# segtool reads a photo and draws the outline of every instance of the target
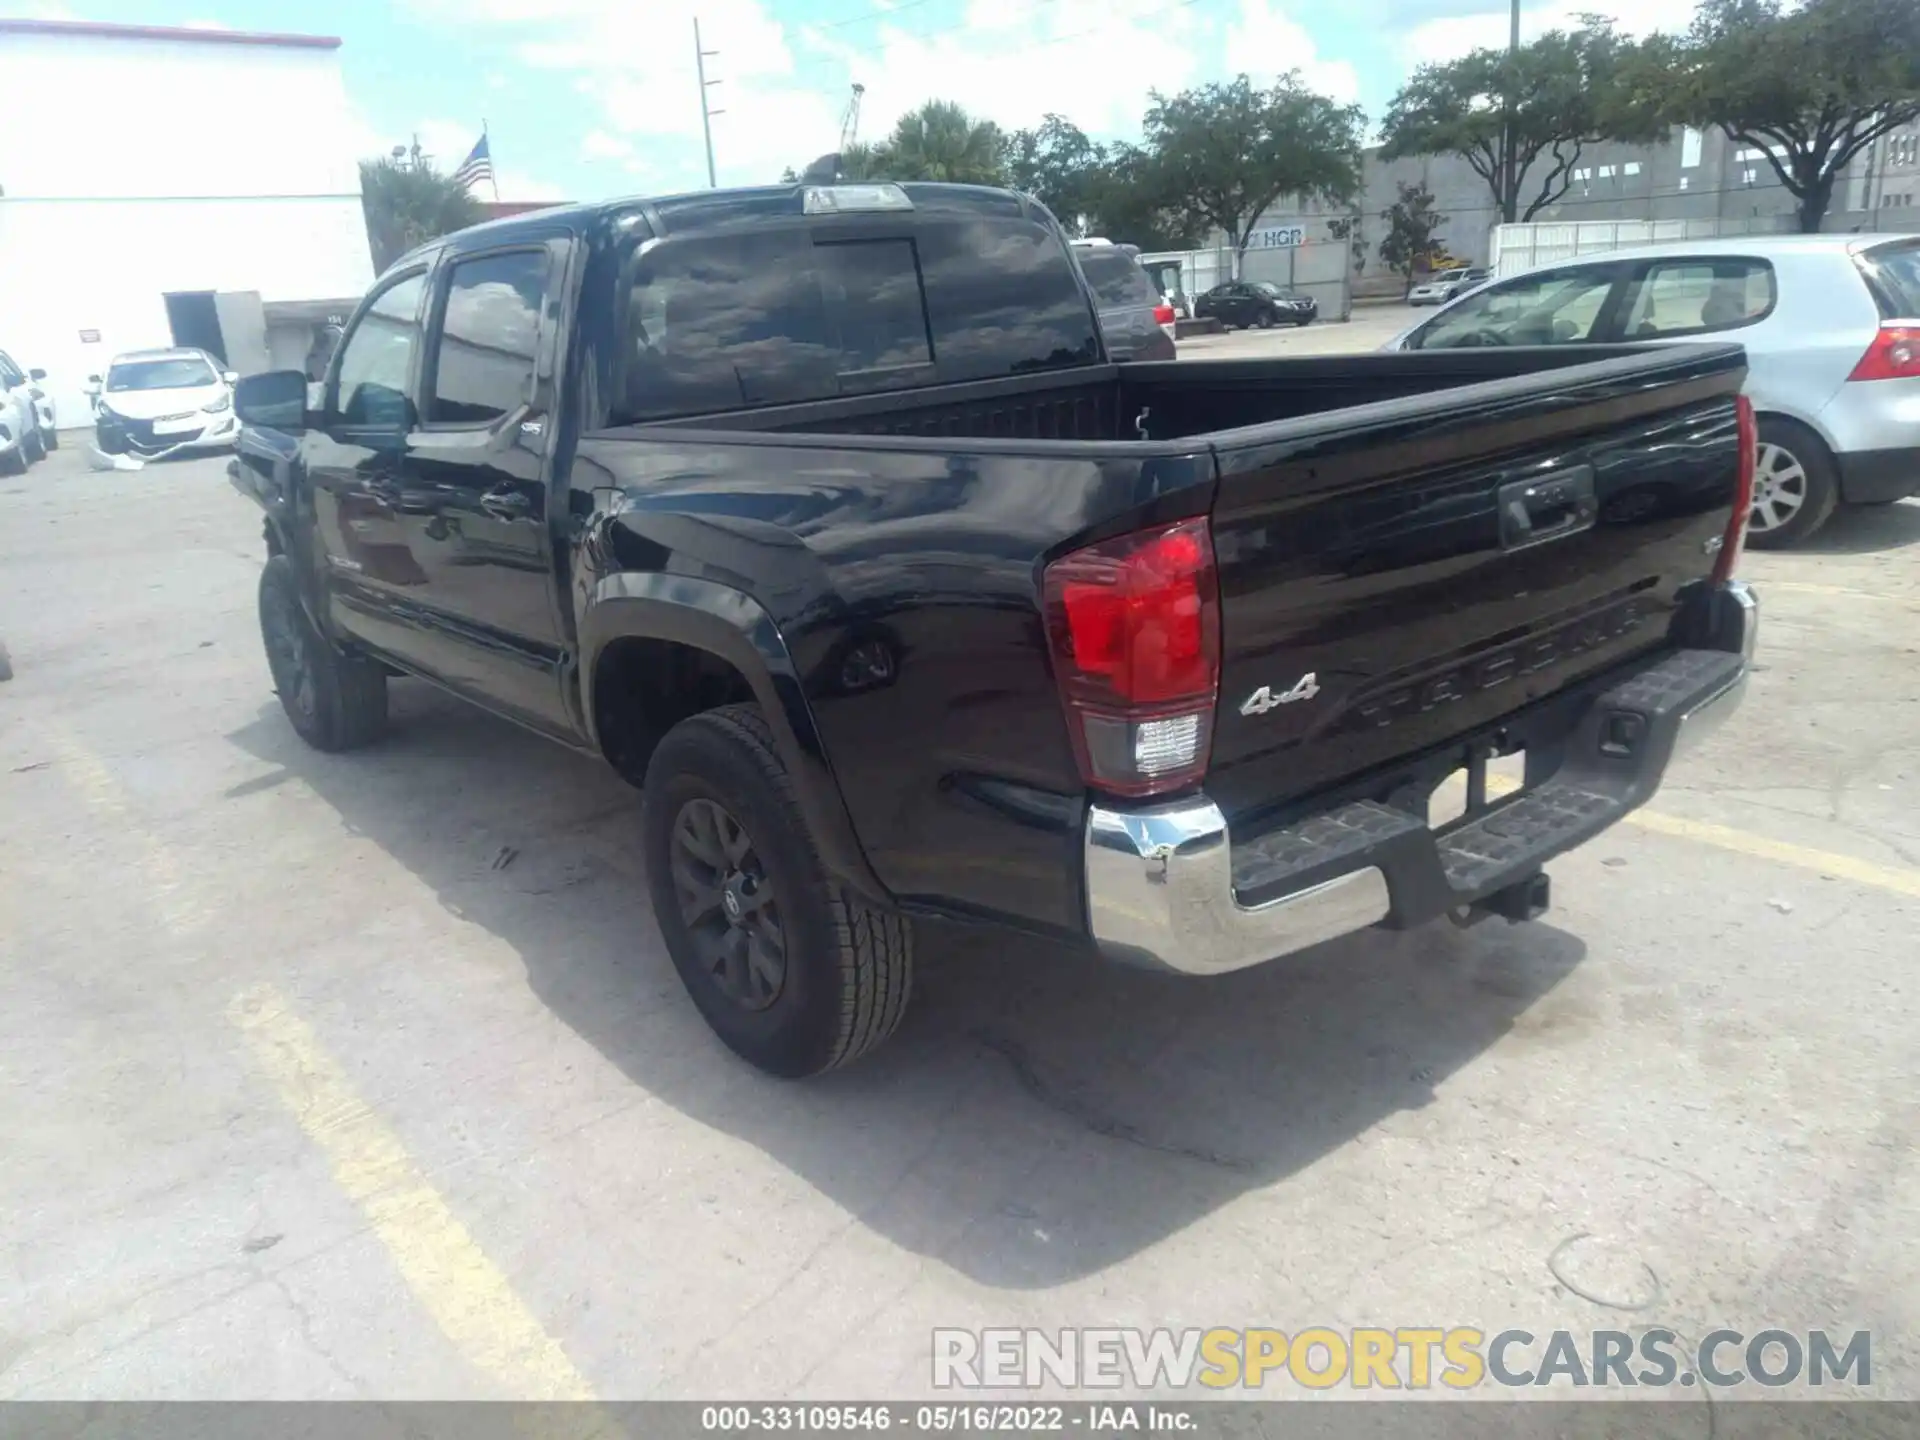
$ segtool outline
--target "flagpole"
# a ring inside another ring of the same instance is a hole
[[[483,139],[488,140],[489,179],[495,202],[499,204],[499,195],[497,181],[497,168],[494,163],[491,154],[490,139],[486,120],[483,116]]]

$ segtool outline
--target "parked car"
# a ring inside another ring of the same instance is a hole
[[[1281,324],[1305,326],[1317,318],[1317,303],[1311,297],[1285,289],[1269,282],[1228,282],[1213,288],[1199,297],[1194,306],[1196,318],[1217,318],[1225,328],[1266,328]]]
[[[1467,267],[1437,272],[1408,292],[1407,303],[1413,306],[1444,303],[1475,288],[1491,278],[1491,270],[1484,268]]]
[[[1120,247],[1105,241],[1076,241],[1072,248],[1095,299],[1102,335],[1109,357],[1115,360],[1169,360],[1177,358],[1174,312],[1135,257],[1134,247]]]
[[[1748,508],[1753,436],[1738,345],[1641,348],[1599,358],[1550,349],[1110,364],[1082,270],[1045,207],[1007,191],[939,184],[772,187],[552,209],[457,231],[398,260],[355,310],[316,398],[297,369],[243,379],[234,485],[266,511],[259,612],[269,668],[290,725],[315,748],[345,751],[380,734],[391,674],[412,674],[610,764],[643,789],[640,826],[654,916],[694,1004],[728,1046],[769,1072],[800,1076],[854,1059],[895,1030],[911,989],[916,915],[1035,933],[1123,962],[1194,976],[1234,971],[1369,926],[1539,915],[1550,897],[1542,865],[1645,803],[1675,757],[1739,702],[1757,629],[1753,596],[1732,578]],[[1430,828],[1428,798],[1464,769],[1468,813]],[[1525,751],[1526,785],[1490,800],[1490,758]]]
[[[24,371],[6,352],[0,351],[0,474],[23,474],[29,466],[44,457],[47,447],[37,399],[39,393],[37,381],[44,378],[45,371]]]
[[[209,353],[192,347],[128,352],[113,358],[104,377],[89,375],[90,394],[95,397],[95,463],[139,463],[183,451],[233,447],[240,428],[233,407],[233,386],[239,377]]]
[[[1723,337],[1745,346],[1749,369],[1746,390],[1759,416],[1759,459],[1749,541],[1757,547],[1792,545],[1813,535],[1840,504],[1879,505],[1920,493],[1920,237],[1884,235],[1745,236],[1627,249],[1546,266],[1468,294],[1388,343],[1389,350],[1643,342],[1667,344]]]

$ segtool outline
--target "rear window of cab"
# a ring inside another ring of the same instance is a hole
[[[671,234],[640,249],[628,267],[626,330],[610,419],[620,424],[812,401],[918,385],[987,379],[1095,362],[1101,353],[1093,319],[1068,252],[1057,232],[1022,213],[930,206],[890,233],[885,227],[850,231],[788,215],[736,227]]]

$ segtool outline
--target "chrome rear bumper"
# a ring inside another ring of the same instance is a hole
[[[1565,758],[1551,775],[1531,776],[1525,788],[1438,832],[1410,813],[1368,799],[1343,804],[1234,845],[1224,813],[1204,795],[1133,808],[1096,804],[1089,808],[1083,838],[1088,930],[1104,954],[1118,961],[1193,975],[1219,974],[1251,966],[1377,924],[1408,929],[1526,881],[1546,862],[1610,826],[1652,796],[1672,759],[1696,747],[1734,712],[1744,696],[1757,629],[1757,607],[1749,590],[1727,587],[1726,649],[1675,651],[1598,689],[1579,718],[1553,738],[1565,741]]]

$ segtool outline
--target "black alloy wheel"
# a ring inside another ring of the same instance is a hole
[[[318,679],[310,630],[293,597],[283,588],[275,586],[262,588],[260,614],[263,641],[275,687],[293,719],[306,722],[299,727],[303,732],[319,723]]]
[[[681,805],[673,827],[672,874],[683,922],[700,962],[721,994],[744,1011],[764,1011],[779,998],[787,977],[786,938],[779,897],[745,827],[730,811],[711,798],[694,798]]]

